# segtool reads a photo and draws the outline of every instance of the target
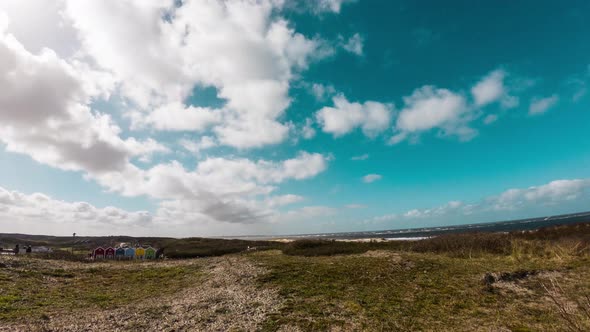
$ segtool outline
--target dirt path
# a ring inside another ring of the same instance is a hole
[[[186,289],[172,296],[161,297],[109,311],[95,311],[81,317],[79,313],[55,316],[40,326],[12,326],[10,331],[128,331],[132,330],[143,331],[217,331],[240,330],[250,331],[255,330],[265,319],[268,314],[279,311],[282,303],[276,290],[257,287],[256,278],[267,271],[263,267],[257,266],[246,258],[238,256],[226,256],[224,257],[207,259],[204,270],[207,275],[202,283]]]

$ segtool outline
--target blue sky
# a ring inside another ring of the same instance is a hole
[[[276,0],[186,1],[42,1],[33,5],[11,0],[0,3],[0,87],[0,224],[4,232],[194,236],[201,235],[276,234],[388,229],[482,222],[589,210],[590,122],[590,23],[588,1],[570,1],[566,5],[548,1],[450,1],[378,1],[362,0],[280,1]]]

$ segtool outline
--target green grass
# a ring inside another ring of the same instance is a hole
[[[155,264],[114,262],[104,263],[74,263],[52,260],[18,258],[2,262],[8,267],[0,269],[0,321],[16,321],[26,319],[37,319],[53,313],[81,310],[114,308],[135,302],[147,300],[177,292],[192,283],[198,282],[201,276],[199,264],[187,264],[172,266]]]
[[[376,331],[459,330],[564,331],[568,329],[567,318],[590,331],[590,323],[580,311],[560,315],[559,306],[578,302],[582,296],[590,293],[590,223],[557,227],[533,232],[520,232],[508,234],[469,234],[447,235],[420,241],[369,242],[365,243],[307,240],[284,244],[270,242],[192,238],[186,239],[146,238],[139,242],[167,247],[166,254],[173,257],[215,256],[244,251],[249,245],[268,250],[239,255],[239,259],[249,259],[269,270],[257,280],[261,291],[269,287],[278,290],[283,303],[278,312],[268,316],[261,329],[266,332],[297,327],[305,332],[335,329]],[[161,300],[205,279],[204,270],[211,268],[214,260],[131,262],[85,262],[63,250],[55,255],[41,256],[0,256],[0,322],[42,321],[77,311],[112,309],[144,301]],[[489,273],[499,276],[511,276],[505,281],[485,284],[483,277]],[[157,320],[161,312],[151,312],[147,308],[138,313]],[[547,288],[555,290],[552,281],[557,283],[559,292],[551,300]],[[221,305],[214,314],[224,316],[226,308]],[[92,245],[107,238],[93,238]],[[66,239],[59,239],[67,248]],[[113,242],[123,238],[108,238]]]
[[[569,261],[550,260],[538,258],[521,261],[510,256],[486,255],[469,259],[429,253],[404,253],[387,257],[345,256],[319,257],[303,257],[283,255],[275,251],[248,256],[267,267],[272,271],[258,281],[263,285],[276,287],[286,300],[285,305],[278,314],[272,316],[265,322],[264,331],[274,331],[283,326],[296,326],[307,331],[324,330],[339,326],[361,330],[389,331],[394,330],[469,330],[487,327],[491,330],[506,328],[514,330],[552,330],[561,325],[560,319],[549,303],[543,299],[544,294],[539,283],[535,281],[523,281],[523,287],[531,291],[521,294],[491,291],[481,282],[485,272],[502,271],[515,271],[523,269],[551,271],[562,271],[568,275],[567,286],[577,287],[577,291],[590,291],[590,270],[588,257],[579,257]]]

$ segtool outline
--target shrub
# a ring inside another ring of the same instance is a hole
[[[465,234],[450,234],[422,240],[413,243],[411,250],[418,252],[446,253],[460,257],[468,257],[485,253],[507,255],[511,253],[511,238],[508,234],[486,233],[467,233]]]
[[[294,241],[285,246],[283,253],[288,255],[307,256],[329,256],[343,254],[354,254],[363,253],[371,249],[372,245],[371,243],[365,243],[349,242],[330,240],[313,240],[306,239]]]

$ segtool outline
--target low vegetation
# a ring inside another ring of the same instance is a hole
[[[302,240],[287,244],[268,242],[229,241],[216,239],[160,239],[151,243],[167,246],[167,254],[176,258],[186,257],[227,256],[195,259],[171,259],[149,262],[93,262],[77,261],[63,252],[65,260],[31,256],[0,256],[0,331],[4,326],[9,330],[131,330],[257,330],[268,331],[291,330],[313,331],[322,330],[411,331],[417,330],[448,331],[590,331],[590,223],[523,232],[500,234],[465,234],[447,235],[419,241],[386,241],[352,242],[325,240]],[[90,325],[84,323],[85,312],[97,312]]]
[[[325,256],[362,253],[372,250],[389,250],[422,253],[434,253],[466,258],[488,254],[498,255],[531,256],[572,255],[579,255],[590,254],[590,223],[583,223],[579,224],[566,225],[544,228],[537,230],[506,233],[471,233],[443,235],[417,241],[385,241],[351,242],[332,240],[313,240],[305,239],[292,242],[286,245],[282,250],[284,254],[294,256]]]
[[[33,257],[17,256],[3,256],[0,261],[0,321],[8,321],[43,318],[54,314],[67,313],[72,311],[110,309],[135,302],[149,299],[156,294],[172,294],[199,280],[201,267],[197,264],[184,265],[149,263],[108,262],[92,263],[81,263],[31,258]]]
[[[227,254],[243,252],[250,248],[254,248],[257,250],[277,249],[282,247],[281,243],[273,241],[257,241],[235,240],[196,238],[189,238],[185,239],[175,239],[161,242],[161,246],[166,248],[165,253],[168,258],[191,258],[202,257],[221,256]]]

